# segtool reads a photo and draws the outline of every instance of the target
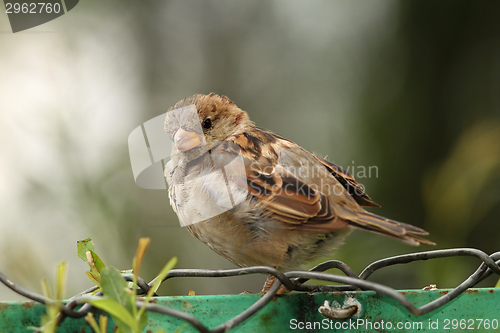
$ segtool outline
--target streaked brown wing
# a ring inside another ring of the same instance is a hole
[[[411,245],[427,244],[431,245],[435,243],[420,237],[428,235],[426,231],[414,226],[379,216],[364,210],[360,205],[369,206],[380,206],[369,198],[352,176],[342,168],[332,163],[317,157],[290,141],[281,141],[281,137],[275,135],[273,141],[268,141],[268,146],[260,145],[253,150],[242,148],[241,153],[245,159],[246,179],[238,181],[242,187],[247,186],[250,194],[256,198],[257,205],[261,206],[274,220],[283,222],[286,228],[309,232],[329,232],[346,229],[349,225],[372,232],[393,237]],[[244,143],[248,140],[257,143],[266,143],[266,137],[255,138],[259,133],[246,134],[245,137],[239,137],[240,143]],[[338,186],[342,191],[319,191],[315,189],[320,185],[330,189]],[[298,170],[296,175],[288,170]],[[302,170],[309,174],[303,177]],[[266,136],[270,136],[270,132],[265,132]],[[328,178],[329,173],[335,178]],[[276,152],[274,155],[268,151]],[[319,166],[319,171],[314,169]]]
[[[325,166],[328,170],[343,186],[356,201],[359,205],[369,207],[380,207],[380,205],[375,202],[365,193],[364,189],[355,179],[351,174],[341,167],[333,163],[321,158],[316,157],[319,162]]]
[[[344,221],[336,218],[333,210],[326,196],[322,193],[310,187],[280,165],[277,165],[272,168],[266,168],[267,173],[261,170],[247,169],[247,183],[250,194],[257,198],[257,203],[267,211],[273,219],[283,222],[290,228],[307,231],[319,232],[327,230],[330,231],[338,230],[347,228],[348,224]]]

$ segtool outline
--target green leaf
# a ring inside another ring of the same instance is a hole
[[[91,271],[87,271],[85,272],[88,277],[98,286],[101,287],[101,283]]]
[[[104,295],[118,302],[126,308],[128,312],[133,313],[134,309],[133,296],[128,292],[127,283],[123,277],[118,270],[112,267],[107,267],[109,268],[104,269],[101,275],[101,285]]]
[[[78,257],[82,259],[83,261],[87,262],[86,252],[90,250],[91,251],[95,250],[94,249],[94,245],[91,239],[89,238],[87,238],[87,239],[79,241],[77,241],[77,245]]]
[[[155,280],[152,287],[152,292],[156,292],[166,276],[167,276],[170,270],[176,265],[178,261],[176,257],[173,257],[163,268],[160,273],[154,280]]]
[[[100,333],[105,333],[107,332],[108,318],[107,316],[101,315],[99,319],[99,323],[101,331]]]
[[[93,313],[89,312],[86,316],[85,319],[88,324],[89,322],[89,324],[96,333],[100,333],[101,331],[101,330],[96,321],[94,317]]]
[[[163,280],[168,274],[169,271],[175,266],[177,262],[177,258],[173,257],[163,268],[160,273],[154,280],[153,286],[152,286],[148,292],[144,301],[144,304],[139,311],[138,316],[142,317],[145,312],[146,305],[148,304],[152,296],[156,291],[159,287]]]
[[[139,239],[139,242],[137,247],[136,254],[133,260],[133,270],[136,280],[139,273],[140,269],[145,253],[147,250],[149,246],[151,241],[150,238],[149,238],[144,237]]]
[[[500,279],[499,279],[495,287],[496,288],[500,288]]]
[[[101,297],[103,298],[94,299],[89,302],[94,306],[110,314],[123,332],[132,332],[136,331],[136,322],[130,312],[121,304],[115,300],[107,297]]]
[[[48,298],[53,298],[50,286],[48,280],[45,278],[44,277],[41,281],[42,291],[43,295]]]
[[[117,325],[123,333],[134,332],[140,332],[139,325],[139,318],[135,318],[135,314],[137,310],[135,306],[134,296],[127,287],[127,283],[118,270],[112,267],[107,267],[102,271],[101,278],[101,285],[104,295],[112,299],[123,307],[134,321],[134,326],[130,326],[127,322],[113,316]]]
[[[56,294],[55,296],[57,300],[59,300],[63,299],[66,285],[66,281],[67,269],[68,265],[67,262],[62,262],[57,266],[56,285]]]
[[[106,266],[102,260],[93,250],[89,250],[92,256],[94,264],[98,272],[101,273],[106,267]]]
[[[49,333],[55,333],[60,319],[61,300],[64,294],[67,266],[67,262],[62,262],[57,266],[56,277],[55,295],[53,295],[47,279],[42,279],[42,288],[44,296],[50,300],[45,306],[46,312],[41,316],[40,321],[41,327],[29,327],[26,329],[34,330],[38,332]]]
[[[144,312],[140,314],[139,324],[138,322],[139,330],[141,331],[145,328],[148,323],[148,313],[146,312]]]

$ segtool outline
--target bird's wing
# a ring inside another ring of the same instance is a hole
[[[380,207],[380,205],[375,202],[368,196],[364,190],[363,186],[359,184],[351,174],[341,167],[333,163],[321,158],[317,157],[316,158],[346,189],[349,193],[356,201],[359,205],[369,207]]]
[[[351,175],[327,161],[316,157],[297,145],[287,140],[282,142],[280,137],[275,137],[273,141],[266,141],[265,137],[256,137],[260,135],[268,136],[269,132],[263,133],[257,132],[238,137],[237,143],[245,160],[246,178],[240,182],[240,186],[247,186],[249,194],[254,198],[256,203],[274,220],[282,222],[285,227],[308,232],[328,232],[345,229],[351,226],[394,237],[411,245],[426,244],[434,244],[418,236],[427,236],[427,232],[419,228],[370,213],[360,207],[359,202],[375,205],[367,195],[353,196],[346,186],[345,181],[352,187],[359,186]],[[253,149],[246,149],[249,145]]]
[[[279,164],[268,170],[247,169],[247,183],[249,193],[257,199],[257,203],[274,219],[282,222],[290,228],[306,230],[308,225],[317,224],[327,225],[330,231],[348,228],[347,222],[337,219],[327,196],[312,186],[308,185],[282,166]]]

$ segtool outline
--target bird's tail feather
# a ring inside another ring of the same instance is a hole
[[[428,232],[412,225],[393,220],[365,211],[366,212],[357,212],[354,214],[348,214],[351,216],[339,216],[351,225],[355,227],[379,234],[390,236],[410,245],[417,246],[421,244],[430,245],[435,245],[435,243],[420,237],[423,236],[427,236]]]

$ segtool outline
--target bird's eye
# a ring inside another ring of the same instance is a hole
[[[212,127],[212,122],[210,118],[206,118],[203,122],[203,124],[202,125],[204,129],[208,129]]]

